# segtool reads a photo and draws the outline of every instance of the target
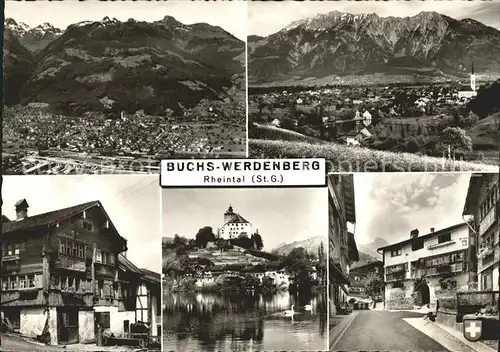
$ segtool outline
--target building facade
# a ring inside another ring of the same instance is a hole
[[[469,261],[475,265],[477,275],[472,279],[477,282],[477,287],[480,291],[499,290],[500,241],[499,227],[500,195],[499,174],[472,174],[470,181],[464,208],[463,215],[472,217],[471,225],[472,229],[471,233],[472,251]]]
[[[354,234],[348,231],[348,222],[354,224],[356,220],[355,215],[354,186],[353,175],[328,175],[328,193],[329,215],[329,294],[330,314],[335,315],[348,300],[350,280],[349,279],[349,266],[355,261],[359,261]]]
[[[371,295],[366,290],[366,281],[373,275],[379,277],[383,281],[384,269],[384,265],[382,261],[372,261],[359,266],[353,267],[350,271],[349,276],[351,283],[350,292],[350,296],[354,296],[363,297]],[[380,291],[381,292],[372,292],[371,294],[375,296],[381,295],[384,292]]]
[[[16,203],[16,221],[2,222],[2,276],[1,309],[3,314],[22,335],[42,339],[52,345],[91,341],[96,339],[97,325],[101,324],[117,335],[126,333],[131,323],[137,322],[136,309],[140,287],[146,280],[142,272],[135,273],[121,267],[119,258],[127,252],[127,241],[121,237],[100,202],[95,201],[43,214],[28,216],[28,203],[24,199]],[[147,294],[154,300],[153,296],[160,297],[160,284],[158,279],[158,284]],[[151,332],[157,333],[156,326]]]
[[[469,229],[466,222],[437,231],[433,227],[427,235],[419,236],[419,230],[412,230],[407,240],[379,248],[383,255],[384,269],[385,295],[386,308],[390,308],[392,289],[402,289],[405,298],[411,303],[416,294],[419,294],[423,304],[430,304],[431,292],[438,296],[443,292],[449,292],[460,288],[467,289],[469,278],[467,262],[467,255],[469,244]]]
[[[230,239],[239,237],[241,235],[245,235],[249,237],[252,235],[252,224],[249,222],[239,214],[234,212],[232,206],[230,205],[227,210],[224,214],[224,220],[223,225],[219,228],[218,233],[218,237],[222,238],[226,237]]]

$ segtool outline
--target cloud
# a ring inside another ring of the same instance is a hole
[[[356,236],[360,243],[369,243],[377,237],[383,238],[390,243],[398,242],[408,237],[411,229],[420,228],[421,233],[426,233],[432,227],[439,229],[462,222],[461,213],[465,199],[470,175],[466,174],[428,174],[418,173],[388,174],[358,174],[354,175],[357,219]],[[357,193],[360,188],[362,193]]]

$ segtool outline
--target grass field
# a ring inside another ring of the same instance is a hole
[[[254,125],[249,132],[249,157],[254,158],[325,158],[328,162],[329,171],[344,172],[412,172],[465,171],[498,171],[498,166],[462,161],[456,161],[439,158],[406,153],[398,153],[374,150],[366,148],[354,147],[323,141],[295,132],[269,126]]]
[[[344,172],[427,172],[450,171],[498,171],[498,166],[460,161],[454,161],[440,158],[404,153],[397,153],[373,150],[365,148],[351,147],[332,143],[326,144],[316,144],[305,142],[299,142],[279,140],[263,140],[249,139],[249,158],[325,158],[328,162],[329,171]]]

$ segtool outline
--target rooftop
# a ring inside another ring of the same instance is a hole
[[[102,205],[100,201],[93,201],[66,208],[54,211],[27,217],[18,221],[2,222],[2,236],[15,232],[28,230],[41,227],[54,225],[60,222],[68,219],[85,211],[94,207],[99,207],[105,216],[109,221],[110,227],[121,241],[123,242],[126,249],[126,239],[120,236]]]
[[[423,239],[428,238],[448,232],[467,226],[466,222],[455,225],[439,230],[440,231],[431,232],[425,235],[416,237],[414,238],[409,238],[403,241],[402,241],[382,247],[378,248],[377,251],[384,250],[391,248],[398,247],[408,244],[417,239]]]

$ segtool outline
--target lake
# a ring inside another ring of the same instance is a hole
[[[326,292],[307,296],[295,296],[285,292],[267,295],[263,294],[228,294],[206,293],[174,293],[166,294],[163,302],[165,306],[163,313],[163,351],[189,352],[194,351],[305,351],[328,350],[327,317],[327,305]],[[294,318],[285,316],[283,312],[290,309],[292,305],[296,305]],[[312,305],[312,311],[303,310],[305,305]]]

